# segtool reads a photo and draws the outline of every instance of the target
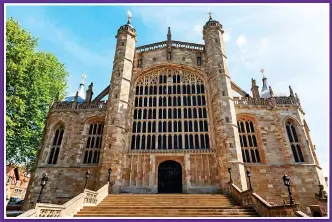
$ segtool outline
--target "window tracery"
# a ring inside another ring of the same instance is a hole
[[[286,130],[289,142],[290,142],[291,148],[295,162],[305,162],[300,143],[293,121],[289,120],[286,123]]]
[[[133,107],[133,118],[132,127],[131,148],[133,150],[164,149],[209,149],[210,147],[207,110],[205,85],[201,77],[189,72],[175,69],[161,69],[147,75],[143,76],[137,80],[134,91],[135,95]],[[151,110],[153,118],[146,118],[144,110]],[[144,124],[151,125],[153,131],[147,130],[140,126]],[[154,102],[144,103],[145,100]],[[148,87],[151,90],[143,90]]]
[[[243,162],[246,163],[260,163],[261,161],[261,155],[258,140],[257,132],[254,122],[251,118],[246,117],[242,116],[244,117],[238,117],[237,121],[239,136],[242,154]]]
[[[84,153],[83,164],[95,164],[99,162],[100,150],[101,149],[103,132],[104,124],[102,123],[91,123],[89,127],[87,141]]]
[[[56,164],[59,154],[62,142],[64,131],[64,127],[61,123],[61,125],[57,126],[55,130],[55,132],[52,143],[52,146],[47,163],[50,164]]]

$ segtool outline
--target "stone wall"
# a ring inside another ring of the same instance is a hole
[[[253,106],[249,108],[237,106],[236,111],[237,116],[249,116],[257,119],[258,125],[258,129],[256,126],[256,135],[262,138],[261,150],[260,154],[265,161],[261,163],[244,163],[245,168],[250,170],[252,174],[252,184],[255,192],[269,202],[276,204],[283,204],[284,201],[289,202],[287,187],[283,185],[282,175],[286,174],[290,176],[293,187],[293,193],[296,203],[300,204],[301,210],[308,213],[308,205],[317,203],[315,195],[318,191],[318,183],[325,184],[325,190],[327,190],[326,184],[323,177],[322,170],[315,162],[313,156],[315,154],[311,148],[311,144],[306,142],[307,140],[303,120],[303,116],[297,107],[278,107],[271,110],[266,107],[258,107]],[[293,156],[285,128],[285,124],[287,119],[292,119],[296,123],[295,127],[300,140],[301,146],[305,161],[304,163],[296,163]]]
[[[167,160],[173,160],[181,164],[182,170],[182,185],[184,193],[220,193],[220,188],[219,184],[215,154],[212,152],[198,152],[193,151],[193,153],[151,153],[130,153],[126,155],[125,166],[122,187],[122,192],[135,193],[158,193],[158,166],[163,162]]]
[[[181,64],[186,65],[192,67],[202,67],[205,62],[205,53],[199,50],[180,48],[172,48],[172,59],[170,62],[174,64]],[[161,49],[157,49],[145,52],[137,53],[135,54],[134,67],[136,70],[144,69],[159,65],[168,62],[167,57],[167,48],[163,48]],[[197,56],[201,56],[201,66],[197,66]],[[137,67],[138,61],[138,59],[142,59],[142,68]]]
[[[39,156],[37,167],[31,175],[31,178],[24,203],[24,208],[27,209],[31,207],[31,204],[35,203],[38,197],[41,188],[40,183],[43,173],[48,173],[48,183],[44,190],[44,194],[42,200],[44,202],[57,203],[62,204],[76,195],[81,192],[85,182],[85,173],[89,168],[91,171],[91,178],[89,179],[88,188],[94,190],[96,189],[95,182],[98,169],[98,164],[83,164],[84,153],[83,151],[86,145],[89,124],[95,121],[104,121],[105,117],[105,111],[85,111],[80,113],[72,112],[51,112],[47,120],[45,134]],[[59,124],[63,124],[65,129],[59,154],[57,164],[47,164],[54,134],[55,127]]]

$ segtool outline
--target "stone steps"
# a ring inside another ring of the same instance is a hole
[[[235,200],[228,196],[217,194],[111,194],[104,199],[98,206],[86,206],[74,217],[257,217],[259,216],[253,208],[244,206],[238,206]]]

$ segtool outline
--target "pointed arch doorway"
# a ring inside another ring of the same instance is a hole
[[[169,160],[168,160],[161,163],[158,168],[158,193],[182,193],[182,169],[181,164],[175,161]]]

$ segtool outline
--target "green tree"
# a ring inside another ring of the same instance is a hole
[[[66,80],[68,73],[64,67],[52,53],[37,52],[38,40],[30,35],[30,33],[20,27],[19,23],[12,18],[6,20],[6,158],[6,162],[20,164],[30,167],[34,163],[41,140],[45,121],[51,103],[56,96],[63,96],[67,85]]]

